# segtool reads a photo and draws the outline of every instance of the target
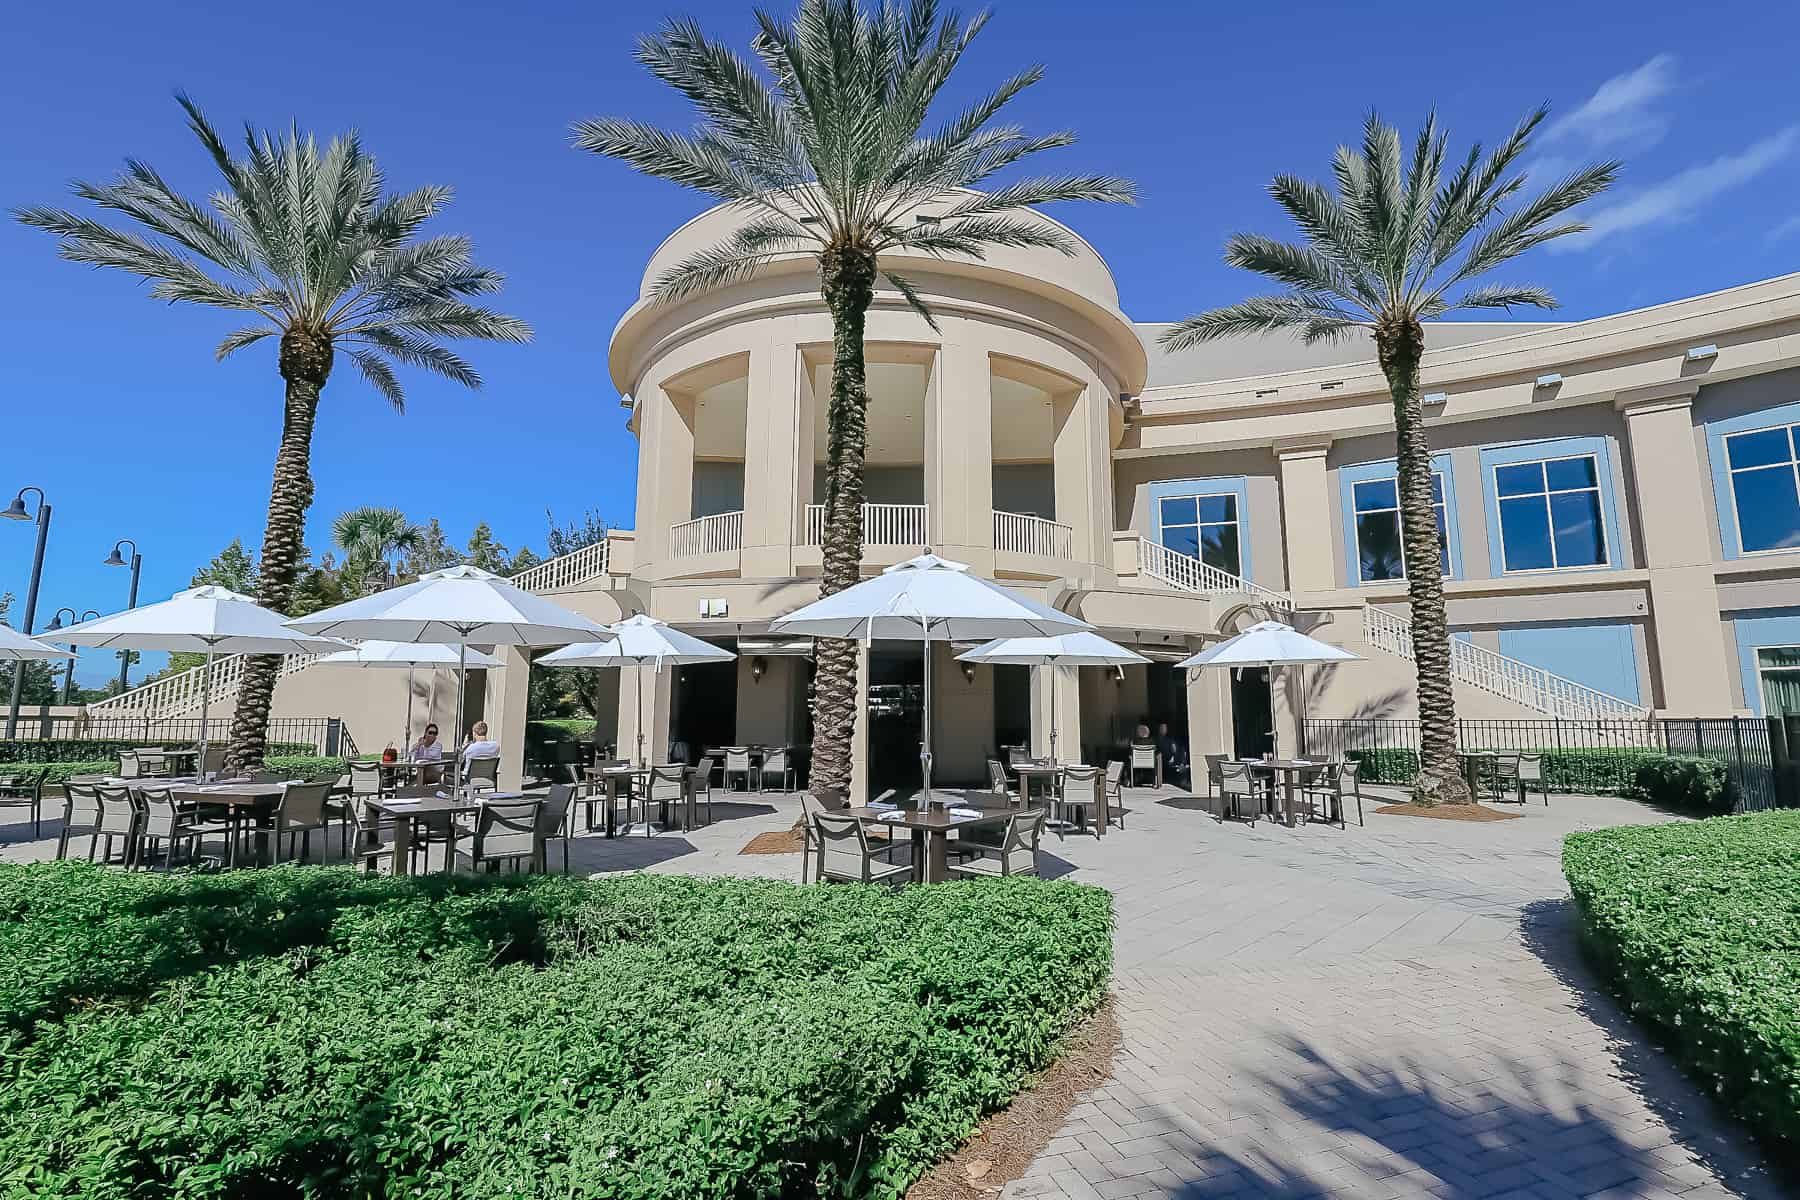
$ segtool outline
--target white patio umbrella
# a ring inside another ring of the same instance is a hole
[[[219,586],[206,585],[179,592],[168,600],[89,620],[44,635],[58,642],[84,646],[204,654],[199,766],[203,773],[209,739],[207,704],[214,658],[217,653],[281,654],[332,652],[345,647],[341,640],[306,635],[286,626],[283,615],[257,605],[252,598]]]
[[[1093,628],[1080,619],[1020,595],[969,572],[968,566],[929,553],[885,569],[882,574],[815,602],[770,623],[772,632],[865,640],[919,640],[925,644],[925,708],[922,723],[921,759],[924,805],[931,795],[931,641],[974,641],[1010,637],[1054,636]]]
[[[348,666],[367,669],[405,669],[407,673],[407,709],[402,746],[409,740],[413,707],[413,677],[416,666],[457,666],[465,655],[458,647],[437,643],[412,644],[380,640],[368,640],[353,648],[328,655],[320,660],[320,665]],[[480,651],[469,651],[466,664],[482,668],[497,668],[503,665],[498,658]],[[435,677],[431,704],[435,705]]]
[[[658,673],[664,664],[680,665],[736,659],[736,654],[678,630],[646,614],[638,614],[609,626],[612,638],[603,642],[570,645],[543,656],[538,662],[547,666],[600,668],[633,666],[636,695],[636,764],[645,767],[642,669],[651,664]]]
[[[1256,624],[1239,634],[1181,661],[1177,667],[1270,667],[1360,660],[1361,656],[1302,634],[1285,624],[1270,621]],[[1274,740],[1274,751],[1279,757],[1279,734],[1275,719],[1275,703],[1273,681],[1271,677],[1270,696],[1271,735]]]
[[[1050,666],[1052,673],[1050,723],[1050,753],[1052,762],[1056,762],[1057,748],[1056,692],[1053,673],[1061,666],[1119,666],[1136,663],[1146,663],[1150,660],[1093,632],[1082,631],[1049,637],[1021,637],[997,639],[959,655],[959,660],[975,663]]]
[[[307,633],[411,643],[447,643],[458,648],[457,738],[465,737],[467,651],[470,645],[540,646],[605,640],[607,627],[515,586],[498,576],[466,564],[423,575],[417,581],[341,604],[289,622],[290,627]]]
[[[30,636],[23,634],[0,621],[0,660],[11,661],[41,661],[64,660],[76,657],[73,652],[58,649]]]

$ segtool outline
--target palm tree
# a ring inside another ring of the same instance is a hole
[[[379,586],[386,587],[393,582],[396,572],[395,562],[400,556],[417,553],[424,541],[424,529],[408,520],[403,512],[396,508],[365,506],[341,512],[332,525],[333,542],[346,554],[346,567],[359,567],[358,574],[366,575],[371,570],[379,570]]]
[[[1225,262],[1270,277],[1288,289],[1189,317],[1164,334],[1162,344],[1177,350],[1220,338],[1295,329],[1307,345],[1370,331],[1393,403],[1404,564],[1410,603],[1421,727],[1421,773],[1413,794],[1422,803],[1470,801],[1458,764],[1454,700],[1428,445],[1419,392],[1420,363],[1425,344],[1422,322],[1459,309],[1555,308],[1556,302],[1545,288],[1472,282],[1534,247],[1586,228],[1564,215],[1612,184],[1620,164],[1610,161],[1577,170],[1534,197],[1522,199],[1526,175],[1514,170],[1548,111],[1540,107],[1485,157],[1477,143],[1445,178],[1447,136],[1430,117],[1405,158],[1399,133],[1372,112],[1365,121],[1361,148],[1340,147],[1333,165],[1335,189],[1285,174],[1274,179],[1269,192],[1300,229],[1304,242],[1286,243],[1249,233],[1228,239]]]
[[[637,61],[693,102],[702,122],[692,133],[669,132],[634,120],[596,119],[575,126],[576,145],[739,207],[745,218],[722,242],[689,256],[652,282],[652,298],[668,302],[741,281],[778,257],[807,252],[816,259],[822,296],[833,323],[833,370],[829,402],[821,596],[855,584],[860,574],[867,395],[863,335],[878,280],[884,280],[935,329],[936,321],[913,285],[883,256],[895,252],[982,258],[989,247],[1045,247],[1073,254],[1077,244],[1063,229],[1028,210],[1061,200],[1131,201],[1134,190],[1124,180],[1094,175],[1020,179],[984,193],[970,190],[1035,153],[1074,142],[1067,131],[1036,137],[992,121],[1008,102],[1042,77],[1041,66],[1020,72],[931,131],[922,131],[929,109],[986,19],[938,18],[936,0],[887,3],[876,13],[851,0],[805,0],[786,26],[758,11],[753,50],[767,75],[712,40],[692,21],[674,21],[638,44]],[[817,786],[847,789],[856,709],[856,646],[850,641],[820,639],[817,650],[812,779]]]
[[[294,128],[281,137],[246,128],[244,158],[235,158],[192,100],[177,96],[192,129],[223,178],[224,187],[203,204],[180,194],[146,163],[132,160],[112,184],[75,183],[76,196],[130,219],[125,228],[49,206],[20,209],[17,219],[58,236],[63,258],[120,270],[152,281],[149,296],[254,314],[255,323],[227,335],[216,350],[219,358],[271,337],[278,340],[278,369],[285,383],[282,435],[275,463],[256,598],[265,607],[287,610],[303,550],[304,520],[314,490],[309,471],[311,438],[320,396],[340,350],[399,412],[405,400],[393,363],[422,368],[474,388],[480,375],[440,339],[461,337],[516,342],[530,340],[525,323],[470,302],[467,297],[498,291],[503,277],[474,263],[468,239],[453,235],[414,239],[419,228],[449,201],[450,190],[434,185],[383,198],[383,176],[354,133],[333,139],[324,149]],[[257,765],[263,759],[278,657],[259,655],[246,664],[232,726],[230,759],[238,766]]]

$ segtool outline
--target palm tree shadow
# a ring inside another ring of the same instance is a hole
[[[1335,1055],[1292,1033],[1277,1039],[1273,1066],[1258,1072],[1243,1095],[1269,1097],[1264,1107],[1232,1105],[1232,1126],[1253,1128],[1251,1137],[1208,1147],[1203,1131],[1187,1153],[1194,1167],[1173,1194],[1184,1198],[1261,1196],[1287,1198],[1373,1193],[1371,1187],[1469,1200],[1500,1195],[1667,1197],[1673,1184],[1655,1136],[1583,1095],[1592,1073],[1570,1058],[1550,1066],[1519,1060],[1473,1064],[1465,1060]],[[1775,1197],[1785,1193],[1754,1170],[1723,1172],[1745,1195]],[[1169,1119],[1180,1121],[1186,1114],[1171,1109]]]

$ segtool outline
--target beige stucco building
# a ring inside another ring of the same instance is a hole
[[[1277,673],[1274,721],[1290,746],[1300,718],[1415,715],[1393,497],[1391,407],[1367,342],[1309,348],[1282,337],[1223,344],[1172,356],[1155,345],[1163,326],[1128,319],[1105,261],[1083,242],[1079,253],[998,249],[983,263],[921,258],[903,265],[938,320],[935,330],[890,290],[879,291],[867,327],[870,392],[865,569],[870,572],[929,548],[1082,617],[1155,661],[1122,672],[971,668],[939,652],[932,717],[939,779],[977,781],[997,747],[1025,741],[1046,750],[1052,687],[1066,757],[1106,752],[1143,720],[1170,722],[1194,752],[1267,748],[1269,696],[1261,677],[1172,670],[1175,659],[1271,614],[1357,651],[1367,660],[1331,672]],[[1430,327],[1423,374],[1437,477],[1461,716],[1594,718],[1800,711],[1800,274],[1621,314],[1573,323],[1456,323]],[[808,735],[808,646],[769,636],[768,621],[816,596],[830,331],[810,259],[795,257],[745,282],[675,305],[632,302],[611,336],[610,367],[637,450],[636,524],[603,545],[536,569],[526,583],[601,621],[642,611],[740,651],[735,664],[662,671],[650,686],[648,740],[661,751],[733,743],[803,743]],[[865,665],[857,785],[874,789],[917,778],[919,649],[875,643]],[[487,682],[485,708],[515,764],[522,750],[525,656]],[[717,208],[680,227],[649,258],[644,281],[725,234],[735,214]],[[615,735],[627,747],[637,735],[630,678],[622,679]],[[316,704],[300,671],[282,684],[298,703]]]

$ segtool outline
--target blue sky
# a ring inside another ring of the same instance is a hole
[[[356,126],[396,187],[451,184],[458,198],[434,228],[471,235],[483,262],[509,274],[500,305],[536,326],[531,347],[468,346],[488,385],[476,394],[412,373],[407,415],[397,417],[346,367],[327,388],[314,444],[313,546],[322,549],[330,517],[356,503],[399,505],[417,520],[436,515],[458,542],[482,519],[509,545],[543,547],[546,508],[569,518],[590,507],[620,526],[632,523],[634,451],[604,362],[608,333],[635,293],[646,254],[704,201],[568,147],[568,123],[589,115],[624,114],[685,127],[685,105],[631,62],[632,41],[668,13],[694,16],[742,47],[752,25],[742,0],[668,5],[579,3],[390,5],[325,0],[289,7],[198,2],[169,6],[95,0],[75,19],[57,5],[9,5],[0,17],[0,206],[63,202],[70,177],[109,178],[128,155],[146,159],[194,195],[214,183],[170,96],[189,90],[221,126],[300,124],[323,135]],[[1331,152],[1371,105],[1407,128],[1435,106],[1458,140],[1494,141],[1539,100],[1556,106],[1538,157],[1547,170],[1605,154],[1627,161],[1622,185],[1591,212],[1593,235],[1523,262],[1510,277],[1550,285],[1576,319],[1785,273],[1800,260],[1800,111],[1789,84],[1800,12],[1770,3],[1430,5],[1303,6],[1002,0],[956,81],[962,97],[1035,60],[1048,76],[1008,111],[1029,129],[1076,128],[1082,143],[1041,159],[1043,167],[1116,172],[1139,181],[1139,207],[1060,211],[1110,261],[1132,318],[1163,321],[1252,292],[1256,282],[1219,264],[1220,243],[1232,230],[1283,231],[1263,188],[1277,170],[1324,176]],[[1,504],[26,483],[45,487],[56,507],[38,626],[59,606],[122,608],[125,573],[99,565],[115,538],[135,537],[145,552],[144,599],[164,598],[233,536],[258,546],[278,428],[280,387],[271,349],[255,348],[220,366],[211,353],[231,317],[150,303],[130,279],[60,262],[47,236],[9,222],[0,227]],[[27,526],[0,525],[0,590],[24,594],[32,546]],[[79,678],[95,683],[113,671],[106,655],[87,654]]]

